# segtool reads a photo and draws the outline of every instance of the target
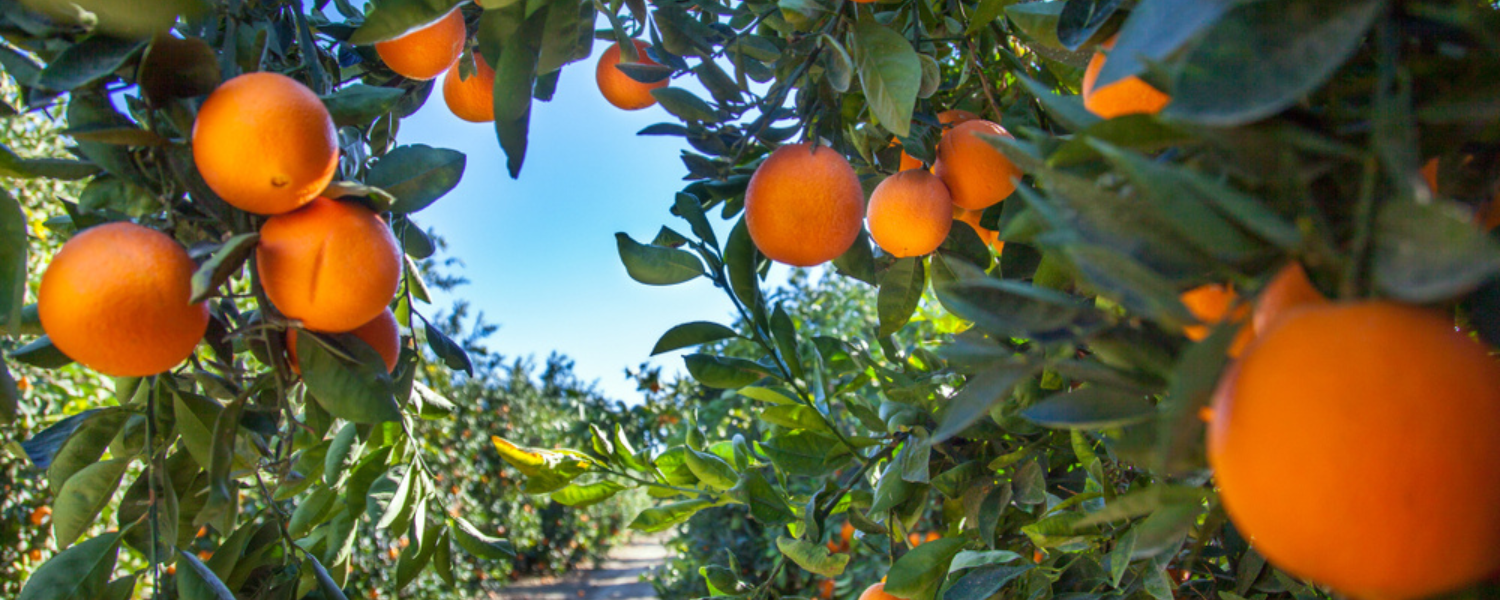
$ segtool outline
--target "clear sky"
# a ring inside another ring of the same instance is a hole
[[[714,320],[728,325],[732,308],[724,294],[705,278],[671,287],[646,286],[630,280],[620,262],[613,233],[623,230],[642,243],[652,239],[662,224],[686,232],[686,223],[667,212],[675,194],[686,184],[679,154],[687,145],[681,138],[635,135],[652,123],[676,120],[658,106],[635,112],[617,110],[602,99],[594,81],[595,62],[607,43],[596,41],[593,57],[565,67],[552,103],[534,102],[527,159],[519,180],[511,180],[491,124],[468,124],[450,115],[438,89],[418,113],[403,121],[397,140],[456,149],[467,154],[467,168],[458,188],[413,219],[425,228],[433,228],[449,242],[448,254],[464,262],[460,273],[472,282],[455,290],[454,297],[465,299],[500,327],[487,346],[508,357],[535,355],[539,361],[554,349],[575,360],[578,377],[595,382],[611,397],[633,402],[639,395],[622,370],[645,361],[658,337],[673,325],[694,320]],[[666,373],[682,371],[680,352],[658,358]],[[448,308],[450,299],[438,298],[436,306]]]

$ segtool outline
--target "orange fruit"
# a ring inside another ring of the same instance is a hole
[[[1252,314],[1252,329],[1255,335],[1263,335],[1273,325],[1292,310],[1300,307],[1325,303],[1329,300],[1312,285],[1304,269],[1299,263],[1293,262],[1282,268],[1270,281],[1258,296]]]
[[[456,62],[462,53],[467,34],[463,17],[459,11],[453,10],[443,17],[427,25],[397,38],[375,44],[376,52],[391,70],[407,78],[417,80],[430,80],[441,74]]]
[[[1215,418],[1208,428],[1208,459],[1215,470],[1221,499],[1236,526],[1262,555],[1284,570],[1356,598],[1403,600],[1436,595],[1480,581],[1500,568],[1500,480],[1483,475],[1500,472],[1500,454],[1483,450],[1500,443],[1500,367],[1480,344],[1453,330],[1451,315],[1386,301],[1315,305],[1289,314],[1240,360],[1227,392],[1215,396]]]
[[[1105,50],[1113,49],[1117,36],[1106,41],[1091,59],[1086,69],[1082,84],[1083,101],[1085,108],[1099,116],[1107,119],[1130,114],[1158,114],[1172,99],[1136,76],[1127,77],[1095,90],[1095,83],[1107,59]]]
[[[871,586],[862,592],[858,600],[906,600],[885,592],[885,579],[882,577],[882,581]]]
[[[1219,284],[1207,284],[1180,294],[1180,300],[1198,320],[1202,324],[1185,326],[1184,333],[1192,341],[1199,341],[1209,336],[1211,327],[1220,323],[1229,318],[1239,321],[1249,314],[1249,306],[1239,306],[1231,316],[1230,312],[1239,296],[1227,286]],[[1246,337],[1250,332],[1250,328],[1243,328],[1238,337]]]
[[[295,80],[277,73],[258,72],[241,75],[221,84],[201,106],[192,130],[192,147],[195,163],[206,184],[226,202],[244,211],[260,214],[277,214],[291,211],[309,202],[325,189],[335,175],[339,154],[335,126],[324,104],[311,90]]]
[[[34,548],[28,552],[27,556],[30,561],[35,562],[40,562],[43,558],[43,554],[41,550],[42,549]]]
[[[596,82],[604,98],[611,104],[623,110],[640,110],[656,104],[656,98],[650,94],[651,90],[666,87],[670,81],[664,80],[652,83],[643,83],[629,77],[616,66],[621,61],[621,51],[618,43],[612,45],[602,54],[596,67]],[[648,65],[659,65],[645,53],[649,45],[639,40],[632,40],[638,56],[638,63]]]
[[[986,229],[979,224],[984,211],[972,211],[964,209],[955,205],[953,209],[953,219],[968,224],[991,249],[997,254],[1003,251],[1004,241],[998,240],[998,231]]]
[[[839,543],[835,541],[830,541],[825,544],[830,554],[840,553],[842,549]]]
[[[969,210],[982,210],[1003,200],[1014,192],[1017,180],[1022,176],[1021,170],[997,149],[978,136],[978,133],[1011,137],[1000,125],[984,120],[971,120],[959,124],[944,133],[940,141],[933,171],[949,189],[954,204]]]
[[[38,293],[38,312],[43,327],[56,348],[72,359],[99,372],[120,377],[140,377],[164,372],[189,357],[207,330],[209,312],[203,303],[189,304],[194,263],[182,246],[165,234],[125,221],[88,228],[68,241],[54,257],[42,277]]]
[[[923,543],[936,541],[942,539],[942,537],[939,533],[934,531],[935,532],[930,532],[923,538]]]
[[[381,356],[388,372],[393,371],[399,356],[400,346],[399,327],[391,311],[387,309],[375,318],[348,333],[368,344]],[[297,353],[297,329],[289,329],[287,333],[286,344],[290,360],[290,366],[295,373],[301,374]]]
[[[213,552],[208,550],[198,551],[197,556],[200,560],[205,562],[211,560]]]
[[[788,144],[776,149],[757,169],[750,179],[745,196],[745,218],[750,236],[761,252],[773,260],[795,266],[814,266],[837,258],[851,247],[859,235],[864,208],[863,190],[853,169],[842,155],[827,146],[818,146],[815,151],[809,144]]]
[[[938,120],[941,125],[956,125],[981,118],[976,114],[962,109],[950,109],[940,112],[937,116]]]
[[[462,120],[478,123],[495,121],[493,91],[495,79],[495,71],[487,63],[480,54],[474,53],[476,72],[467,79],[462,79],[458,69],[450,69],[444,77],[442,89],[445,102],[452,113]]]
[[[911,156],[903,150],[901,153],[898,171],[905,171],[913,169],[923,169],[925,165],[922,161]],[[898,138],[893,137],[891,141],[891,146],[902,146]]]
[[[831,600],[835,591],[835,582],[830,579],[825,579],[819,582],[819,597],[823,600]]]
[[[1435,157],[1428,160],[1420,170],[1420,174],[1423,178],[1432,194],[1437,194],[1438,188],[1439,158]]]
[[[912,532],[907,535],[907,540],[910,546],[914,548],[918,546],[922,543],[923,539],[920,533],[916,532]]]
[[[392,232],[375,213],[361,205],[320,197],[299,211],[271,217],[262,228],[256,254],[257,269],[266,294],[277,309],[289,318],[300,320],[305,328],[327,332],[347,332],[367,323],[382,313],[396,292],[403,262]]]
[[[850,543],[855,533],[855,527],[849,521],[845,521],[842,526],[840,534],[843,543],[846,547]]]
[[[52,509],[48,506],[43,505],[37,508],[30,514],[29,519],[30,523],[34,526],[41,526],[49,519],[52,513]]]
[[[902,171],[883,180],[872,193],[867,208],[867,217],[870,234],[878,245],[892,255],[898,257],[922,256],[933,252],[946,238],[952,223],[953,204],[947,189],[937,177],[921,169]]]

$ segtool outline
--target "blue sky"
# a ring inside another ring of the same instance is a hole
[[[465,299],[501,328],[487,342],[493,350],[509,357],[535,355],[539,360],[555,350],[575,359],[578,376],[618,399],[635,400],[639,395],[622,370],[645,361],[658,337],[673,325],[694,320],[712,320],[728,324],[731,308],[726,297],[705,278],[672,287],[650,287],[630,280],[619,261],[613,234],[623,230],[641,242],[649,241],[663,224],[685,232],[686,225],[668,212],[674,194],[685,185],[679,154],[687,145],[680,138],[636,135],[646,125],[674,119],[658,106],[635,112],[620,111],[603,100],[594,83],[594,65],[606,44],[596,41],[593,57],[565,67],[553,102],[534,102],[527,159],[519,180],[510,180],[491,124],[468,124],[450,115],[438,89],[420,111],[403,122],[397,138],[404,144],[420,143],[460,150],[469,156],[464,177],[455,191],[414,217],[423,228],[433,228],[449,242],[448,254],[464,262],[460,273],[472,282],[455,290],[453,297]],[[681,371],[680,352],[658,358],[666,373]],[[437,306],[448,307],[452,298],[437,298]]]

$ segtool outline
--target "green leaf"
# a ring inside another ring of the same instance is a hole
[[[1238,335],[1238,327],[1231,324],[1214,328],[1208,337],[1190,346],[1179,355],[1170,378],[1169,385],[1159,407],[1160,420],[1155,429],[1158,468],[1173,474],[1181,474],[1202,467],[1205,454],[1205,425],[1198,415],[1199,408],[1208,405],[1229,360],[1228,350]]]
[[[495,124],[498,139],[507,156],[507,168],[512,179],[518,177],[525,158],[533,89],[536,79],[541,41],[548,9],[529,15],[511,35],[502,35],[503,46],[495,66],[494,100]],[[482,19],[479,35],[482,49],[487,39],[497,35],[491,27],[506,27],[506,23],[520,20],[519,14],[507,19],[503,19],[493,26],[490,19]],[[486,11],[486,18],[492,13],[515,13],[519,5],[498,11]],[[552,8],[566,10],[570,8],[558,5]]]
[[[21,335],[22,317],[21,312],[25,302],[28,245],[26,216],[18,201],[6,191],[0,189],[0,314],[11,336]]]
[[[691,354],[683,358],[688,370],[697,381],[706,386],[724,389],[737,389],[753,384],[768,374],[764,368],[753,362],[743,359],[702,354]]]
[[[185,550],[178,550],[178,561],[177,588],[178,596],[184,600],[236,600],[234,596],[216,574],[211,570],[194,554]]]
[[[59,91],[69,91],[108,76],[119,70],[146,45],[142,41],[121,39],[101,34],[95,34],[75,44],[69,46],[56,56],[41,72],[36,82],[37,86]]]
[[[47,13],[65,23],[77,22],[81,10],[90,14],[98,30],[127,38],[141,38],[170,29],[179,18],[188,21],[210,8],[205,0],[161,0],[126,2],[118,0],[25,0],[23,3],[34,9]]]
[[[830,468],[829,461],[835,450],[839,447],[836,439],[818,432],[804,429],[791,431],[774,436],[758,444],[759,450],[766,455],[777,469],[791,475],[814,477],[826,474]]]
[[[792,378],[803,378],[805,375],[798,349],[795,325],[782,304],[778,304],[772,314],[770,320],[770,328],[773,341],[785,364],[789,368]]]
[[[1086,109],[1082,103],[1081,97],[1076,95],[1060,96],[1044,85],[1028,77],[1018,74],[1017,78],[1025,89],[1041,103],[1048,115],[1057,120],[1069,130],[1078,131],[1086,129],[1101,121],[1099,117]],[[1060,1],[1014,5],[1008,11],[1030,6],[1061,5]]]
[[[1375,285],[1386,295],[1409,302],[1423,304],[1445,301],[1471,292],[1500,271],[1500,244],[1468,220],[1466,212],[1455,203],[1441,200],[1424,204],[1394,199],[1383,204],[1377,219],[1371,269]]]
[[[83,469],[98,462],[104,451],[124,425],[130,414],[122,409],[114,408],[95,411],[81,421],[54,455],[47,469],[48,486],[55,495],[61,495],[66,482]]]
[[[573,0],[574,10],[569,10],[569,2],[564,0],[548,10],[537,68],[538,74],[554,73],[568,63],[587,58],[591,51],[593,40],[593,30],[592,25],[595,21],[595,10],[592,2]]]
[[[58,548],[66,548],[81,536],[97,518],[102,510],[108,505],[132,459],[127,457],[113,459],[92,464],[80,470],[67,479],[60,489],[54,502],[53,529]]]
[[[1259,120],[1293,105],[1326,81],[1353,54],[1365,38],[1365,33],[1388,4],[1383,0],[1272,0],[1238,4],[1207,30],[1187,54],[1172,86],[1173,97],[1164,114],[1205,124],[1228,127]]]
[[[1108,502],[1103,509],[1088,514],[1074,523],[1075,527],[1085,527],[1113,522],[1121,522],[1153,513],[1163,506],[1185,504],[1199,505],[1211,494],[1205,489],[1180,485],[1154,484],[1128,493]]]
[[[1017,0],[980,0],[976,8],[969,18],[964,34],[966,36],[971,36],[984,29],[1004,12],[1010,6],[1015,4]]]
[[[1133,7],[1121,28],[1108,60],[1098,74],[1095,86],[1102,87],[1128,76],[1138,75],[1146,71],[1145,61],[1164,62],[1214,23],[1230,8],[1237,3],[1232,0],[1144,0]]]
[[[664,87],[650,90],[651,94],[667,112],[677,117],[685,122],[710,124],[718,122],[719,118],[716,110],[710,105],[689,91],[680,88],[670,87]]]
[[[340,127],[351,126],[360,126],[371,122],[381,116],[391,112],[406,92],[401,88],[375,86],[357,83],[339,90],[331,95],[323,97],[323,101],[336,125]]]
[[[951,573],[966,569],[1009,563],[1022,559],[1021,555],[1015,552],[1006,550],[994,550],[990,551],[962,551],[955,556],[949,567],[949,572]]]
[[[30,342],[10,352],[8,356],[18,362],[45,369],[56,369],[70,364],[74,361],[57,349],[48,336],[42,335]]]
[[[97,598],[104,592],[109,578],[114,570],[121,538],[126,531],[122,530],[86,540],[63,550],[35,570],[25,582],[17,600],[68,600]]]
[[[1033,565],[1022,565],[1013,566],[1001,565],[983,566],[968,573],[953,583],[944,593],[944,600],[984,600],[995,595],[1008,583],[1033,568]]]
[[[609,499],[620,492],[630,488],[611,480],[606,480],[595,483],[584,485],[572,484],[551,494],[552,500],[569,507],[580,508],[591,506]]]
[[[921,83],[921,69],[920,60],[909,42],[899,33],[871,19],[863,19],[853,28],[854,54],[862,87],[871,112],[884,128],[896,135],[904,137],[909,135],[911,118]]]
[[[78,160],[51,158],[22,158],[5,146],[0,145],[0,175],[23,179],[41,178],[74,181],[94,176],[102,172],[101,167],[90,162]]]
[[[820,35],[819,41],[826,52],[824,56],[827,80],[834,90],[840,93],[847,93],[851,86],[854,69],[852,58],[842,45],[833,37],[825,33]],[[987,0],[992,2],[1004,0]]]
[[[322,335],[303,330],[299,335],[299,361],[306,387],[320,405],[333,415],[356,423],[370,424],[401,420],[401,412],[393,395],[393,385],[383,360],[375,350],[366,344],[349,344],[339,349],[343,356],[334,353],[332,342]]]
[[[845,567],[851,558],[851,554],[843,553],[831,554],[825,544],[790,538],[783,536],[777,538],[776,545],[781,553],[805,570],[826,577],[835,577],[843,573]]]
[[[745,219],[741,218],[736,223],[726,243],[724,260],[731,288],[742,304],[753,314],[763,312],[763,304],[757,276],[757,267],[759,252],[749,234]]]
[[[190,304],[197,304],[205,300],[239,270],[258,242],[259,234],[254,232],[235,235],[224,242],[194,273],[191,280]]]
[[[949,565],[954,556],[963,549],[965,542],[962,538],[950,537],[924,543],[908,552],[896,561],[887,574],[886,593],[910,600],[931,600],[947,574]]]
[[[1177,291],[1168,280],[1130,257],[1101,246],[1080,243],[1067,246],[1062,250],[1077,268],[1079,274],[1104,296],[1117,302],[1136,314],[1151,318],[1167,329],[1179,329],[1188,324],[1195,323],[1196,319],[1179,300]]]
[[[673,208],[674,213],[688,221],[693,233],[710,246],[715,248],[719,247],[716,235],[706,216],[702,203],[695,194],[679,193],[675,196]]]
[[[449,521],[449,527],[453,534],[453,538],[462,549],[476,557],[489,560],[516,557],[515,553],[509,541],[483,534],[472,524],[461,517],[451,517]]]
[[[714,454],[688,448],[684,455],[685,463],[694,475],[708,489],[720,491],[731,489],[738,483],[739,476],[728,462]]]
[[[194,394],[174,390],[174,415],[177,429],[188,452],[202,468],[207,469],[211,466],[211,450],[213,427],[223,407],[209,398]]]
[[[1057,37],[1065,49],[1075,51],[1088,42],[1109,20],[1121,3],[1121,0],[1071,0],[1065,4],[1059,16],[1057,27]]]
[[[1098,386],[1089,386],[1072,391],[1052,395],[1022,411],[1021,416],[1045,427],[1076,429],[1099,429],[1123,426],[1147,421],[1156,415],[1156,407],[1145,395]]]
[[[473,377],[473,366],[466,350],[429,321],[423,318],[425,337],[429,347],[440,360],[449,368],[456,371],[462,371]]]
[[[878,278],[870,239],[868,234],[865,230],[861,229],[855,242],[848,250],[833,261],[834,266],[840,273],[873,286],[878,284]]]
[[[616,233],[617,248],[628,273],[633,280],[649,285],[672,285],[684,282],[705,274],[703,264],[697,256],[685,250],[640,244],[624,233]]]
[[[749,506],[751,515],[769,528],[794,521],[796,516],[785,499],[758,470],[750,470],[745,473],[735,491],[737,499]]]
[[[947,401],[946,407],[939,420],[939,425],[932,436],[932,443],[940,443],[960,433],[989,415],[992,406],[1009,398],[1016,385],[1030,376],[1037,369],[1034,365],[1026,363],[1006,363],[994,366],[971,377],[960,391]]]
[[[107,585],[103,594],[100,600],[131,600],[134,596],[137,576],[132,574],[110,581]]]
[[[916,257],[900,258],[886,270],[881,279],[877,303],[880,324],[879,335],[884,336],[892,335],[907,323],[918,306],[926,284],[926,276],[921,259]]]
[[[649,533],[664,531],[685,522],[700,510],[713,505],[711,501],[704,499],[691,499],[645,509],[632,520],[628,527],[633,530]]]
[[[412,549],[401,553],[397,562],[395,586],[398,593],[416,579],[431,561],[441,537],[436,528],[426,527],[418,530],[418,535],[414,536]],[[419,517],[418,523],[422,522]]]
[[[386,191],[397,199],[390,211],[400,214],[408,214],[422,210],[450,191],[459,183],[466,167],[466,155],[455,150],[432,147],[420,144],[398,146],[376,161],[370,168],[366,183]]]
[[[347,600],[340,585],[335,581],[328,571],[312,553],[305,553],[306,560],[310,563],[319,589],[322,593],[325,600]]]
[[[679,349],[736,337],[738,334],[732,329],[716,323],[703,321],[696,321],[675,326],[666,332],[658,341],[651,352],[652,356]]]
[[[379,3],[374,10],[365,15],[364,23],[352,33],[348,41],[355,45],[369,45],[379,42],[394,39],[427,25],[447,15],[462,0],[386,0]]]
[[[1017,281],[993,278],[960,261],[944,261],[957,274],[958,279],[937,288],[944,305],[961,318],[972,321],[982,330],[997,336],[1039,338],[1065,337],[1100,320],[1103,316],[1081,298]]]

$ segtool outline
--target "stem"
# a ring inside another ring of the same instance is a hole
[[[981,83],[981,88],[986,98],[993,115],[998,120],[1002,113],[991,91],[991,86],[983,67],[978,58],[978,51],[972,40],[967,40],[967,46],[969,50],[969,58],[974,66]]]
[[[1340,299],[1348,300],[1357,297],[1360,288],[1359,282],[1363,274],[1373,228],[1376,180],[1378,173],[1378,162],[1375,157],[1366,158],[1361,179],[1360,194],[1356,206],[1355,221],[1355,230],[1350,252],[1339,287]]]
[[[155,417],[156,413],[156,392],[153,388],[147,395],[147,435],[146,439],[148,498],[148,516],[150,528],[152,583],[154,593],[159,593],[160,577],[160,562],[158,554],[159,539],[156,476],[154,437],[156,433]],[[139,385],[155,385],[154,378],[148,378],[141,381]]]

